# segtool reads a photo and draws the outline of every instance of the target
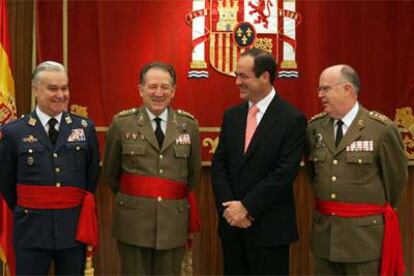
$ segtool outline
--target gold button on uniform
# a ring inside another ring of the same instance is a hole
[[[336,199],[336,194],[335,193],[331,193],[331,199]]]
[[[59,183],[58,181],[55,186],[58,187],[62,186],[61,185],[60,181]]]
[[[162,174],[163,174],[164,170],[163,172],[163,169],[159,169],[159,173]]]
[[[313,159],[314,163],[315,162],[319,160],[316,158]]]
[[[334,159],[332,163],[334,164],[332,165],[337,165],[338,164],[338,160]]]
[[[59,173],[60,172],[60,168],[58,167],[56,167],[55,170],[56,173]]]
[[[158,202],[161,202],[162,201],[162,197],[158,196],[157,199]]]
[[[163,159],[163,155],[161,153],[159,156],[159,159]]]
[[[24,213],[28,214],[30,212],[26,209],[25,208]]]
[[[374,218],[373,223],[374,224],[378,223],[377,222]]]
[[[362,159],[358,159],[358,163],[361,164],[362,164]]]
[[[28,150],[29,153],[33,153],[33,150],[31,149]]]
[[[76,150],[79,151],[80,150],[80,146],[76,146]]]
[[[337,178],[336,176],[332,176],[331,178],[332,182],[334,182],[338,179]]]
[[[53,153],[53,157],[56,158],[58,157],[58,154],[57,153]]]

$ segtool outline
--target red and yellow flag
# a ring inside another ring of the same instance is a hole
[[[16,118],[15,94],[14,89],[14,82],[11,69],[11,57],[8,27],[8,21],[6,5],[6,0],[0,0],[0,125],[10,121]],[[1,194],[0,195],[0,258],[3,263],[7,275],[14,276],[15,274],[15,260],[12,242],[12,221],[13,215]]]

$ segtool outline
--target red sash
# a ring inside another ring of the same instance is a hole
[[[396,213],[389,203],[385,203],[384,205],[369,204],[351,203],[328,201],[322,201],[316,198],[316,210],[323,215],[335,215],[341,217],[360,217],[379,214],[383,214],[385,222],[381,261],[381,268],[380,275],[387,276],[404,275],[405,269],[401,240],[399,223],[398,218]]]
[[[194,233],[200,231],[201,227],[201,221],[196,199],[194,192],[189,192],[186,184],[163,178],[130,174],[124,173],[121,178],[120,185],[120,192],[129,195],[143,197],[155,198],[160,197],[168,199],[182,199],[187,197],[190,208],[189,213],[189,233]]]
[[[99,238],[95,201],[92,193],[76,187],[68,186],[57,187],[53,186],[33,185],[17,184],[17,205],[27,208],[40,209],[61,209],[72,208],[81,205],[81,210],[77,229],[76,240],[87,245],[92,245],[95,251],[98,244]]]

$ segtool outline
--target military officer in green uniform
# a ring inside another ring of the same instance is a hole
[[[143,106],[123,111],[115,115],[107,134],[103,171],[104,180],[110,187],[115,195],[113,223],[113,236],[117,239],[121,262],[122,275],[150,275],[163,274],[176,275],[180,274],[182,261],[188,236],[189,218],[193,209],[188,198],[189,193],[199,182],[201,167],[198,123],[192,115],[184,111],[171,109],[170,103],[174,96],[176,88],[176,75],[173,67],[165,63],[153,62],[144,66],[140,73],[139,93],[143,100]]]
[[[360,87],[359,79],[355,70],[347,65],[337,65],[325,69],[320,76],[318,96],[325,111],[313,117],[310,121],[308,129],[308,146],[307,151],[316,203],[311,238],[312,250],[315,257],[315,269],[317,275],[380,275],[399,275],[404,269],[397,216],[394,210],[401,199],[407,179],[407,162],[402,141],[397,127],[386,116],[374,111],[369,111],[360,105],[357,99]],[[393,241],[386,233],[392,233]]]

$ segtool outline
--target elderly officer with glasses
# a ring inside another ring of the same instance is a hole
[[[335,65],[324,70],[321,75],[317,92],[324,111],[310,119],[307,137],[307,153],[316,205],[313,221],[313,229],[311,237],[312,250],[315,257],[315,271],[317,275],[401,275],[404,270],[398,220],[394,209],[400,201],[407,179],[407,162],[402,141],[398,129],[392,121],[378,112],[365,110],[357,100],[360,88],[360,82],[356,71],[348,65]]]

